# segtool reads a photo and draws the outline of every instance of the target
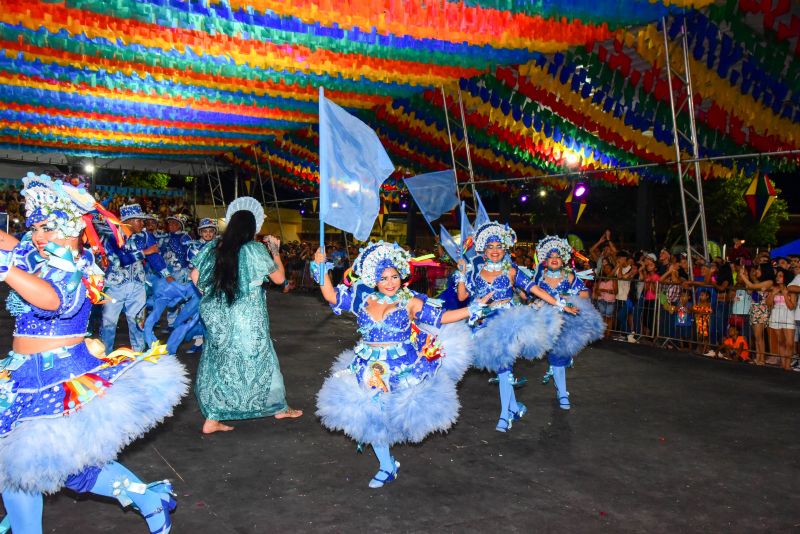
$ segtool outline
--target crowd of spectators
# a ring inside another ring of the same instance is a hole
[[[783,368],[799,370],[797,356],[799,352],[800,314],[797,303],[800,292],[800,257],[772,258],[767,250],[754,255],[741,240],[735,240],[725,257],[719,256],[709,259],[693,257],[691,274],[686,253],[674,254],[664,248],[657,253],[641,251],[633,253],[619,249],[608,230],[588,251],[596,273],[593,289],[593,297],[608,326],[608,334],[619,340],[657,343],[683,350],[691,350],[707,356],[739,360],[762,365],[777,365]]]

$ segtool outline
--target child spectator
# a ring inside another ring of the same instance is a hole
[[[674,304],[667,302],[664,306],[671,315],[673,322],[673,329],[675,337],[680,341],[680,350],[691,350],[692,328],[693,319],[690,299],[691,293],[687,290],[683,290],[679,296],[678,303]]]
[[[714,352],[709,350],[709,332],[711,311],[711,293],[704,289],[699,292],[698,301],[692,308],[692,312],[695,318],[697,345],[698,353],[704,355],[715,356]]]
[[[723,344],[720,348],[719,354],[722,358],[735,360],[740,359],[744,362],[750,362],[749,351],[749,346],[747,341],[739,332],[738,327],[731,325],[728,330],[728,336],[723,340]]]

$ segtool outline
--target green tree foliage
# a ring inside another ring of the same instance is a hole
[[[785,199],[781,198],[781,190],[775,189],[778,196],[761,222],[752,216],[747,206],[744,195],[752,179],[751,177],[735,176],[729,179],[704,182],[704,196],[709,239],[717,240],[721,243],[727,243],[735,237],[747,240],[748,246],[761,247],[777,244],[776,234],[782,222],[788,220],[788,207]]]
[[[163,173],[131,172],[124,177],[121,185],[129,187],[156,189],[165,189],[168,187],[170,180],[170,175]]]

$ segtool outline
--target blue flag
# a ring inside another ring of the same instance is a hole
[[[442,246],[453,261],[458,261],[461,257],[461,253],[459,245],[457,244],[455,240],[445,228],[445,227],[440,225],[440,242]]]
[[[379,211],[380,199],[379,192],[381,184],[394,170],[394,166],[375,132],[363,122],[324,97],[324,90],[320,87],[319,112],[320,163],[320,192],[319,211],[320,221],[353,234],[357,240],[367,241]]]
[[[458,197],[453,170],[447,170],[424,174],[405,179],[406,185],[425,219],[430,223],[458,205]]]
[[[476,229],[486,223],[490,222],[490,220],[483,205],[479,195],[476,190],[475,196],[477,207],[477,212],[476,217],[474,221],[474,228]]]

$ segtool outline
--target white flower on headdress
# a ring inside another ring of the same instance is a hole
[[[392,267],[396,269],[400,275],[401,279],[409,276],[411,255],[396,243],[386,243],[382,241],[377,241],[360,250],[359,256],[355,259],[353,270],[363,283],[369,287],[375,287],[380,276],[385,268]],[[380,267],[381,273],[377,272]]]
[[[480,253],[484,251],[489,241],[497,241],[502,244],[505,249],[509,249],[515,245],[517,238],[516,234],[512,228],[508,225],[503,225],[495,221],[490,221],[478,227],[475,231],[474,236],[474,240],[476,251]]]
[[[26,223],[29,226],[39,222],[45,222],[47,226],[56,231],[59,238],[71,237],[78,237],[85,226],[82,216],[89,211],[95,200],[83,190],[69,185],[65,186],[60,180],[53,181],[49,176],[45,175],[38,176],[30,172],[23,179],[23,190],[21,194],[25,197]]]
[[[539,261],[543,263],[554,250],[565,263],[571,259],[572,247],[566,239],[563,239],[557,236],[546,236],[537,243],[536,252]]]

